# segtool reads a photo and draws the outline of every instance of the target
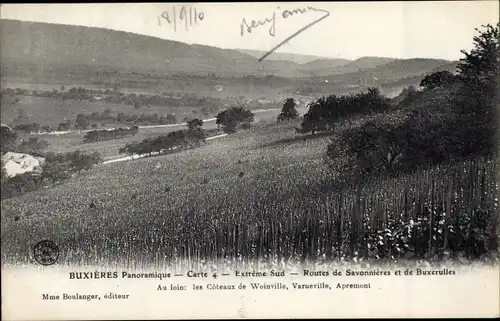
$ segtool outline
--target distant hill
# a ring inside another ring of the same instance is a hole
[[[397,80],[402,78],[420,75],[432,69],[451,62],[434,59],[398,59],[382,57],[362,57],[353,61],[345,59],[332,59],[321,57],[280,53],[274,53],[261,63],[256,59],[258,51],[223,49],[204,45],[190,44],[120,31],[90,27],[9,20],[0,20],[0,61],[3,78],[17,72],[35,78],[39,81],[52,72],[62,77],[74,74],[83,74],[86,78],[107,72],[133,72],[150,76],[184,74],[228,76],[262,76],[273,75],[278,77],[297,78],[323,77],[334,82],[356,83],[365,77],[376,77],[383,83]]]
[[[375,68],[382,65],[398,60],[394,58],[380,57],[362,57],[343,65],[339,66],[332,71],[332,73],[337,74],[357,72],[361,70]]]
[[[452,61],[442,65],[441,65],[431,70],[430,72],[443,71],[448,71],[454,73],[456,73],[457,69],[457,64],[458,66],[459,61]]]
[[[337,69],[348,64],[352,62],[352,61],[345,59],[317,59],[310,62],[302,64],[299,68],[300,71],[307,76],[321,76],[335,74]]]
[[[315,60],[324,60],[322,59],[330,60],[330,58],[313,55],[309,55],[290,53],[274,52],[265,59],[270,60],[287,60],[299,64],[303,64],[311,62]],[[262,57],[266,52],[262,50],[239,49],[235,49],[241,52],[252,56],[256,58]],[[331,60],[337,60],[336,58]],[[338,60],[344,60],[343,58]]]
[[[2,65],[14,65],[24,67],[29,66],[34,72],[57,68],[71,70],[115,70],[146,73],[213,73],[222,75],[277,74],[284,68],[284,62],[265,61],[260,64],[255,57],[243,53],[239,51],[194,44],[190,45],[185,43],[125,32],[100,28],[10,20],[0,20],[1,25],[0,56]],[[295,63],[286,61],[286,69],[296,69]]]
[[[448,71],[453,73],[456,72],[456,68],[459,61],[453,61],[438,66],[419,74],[411,76],[403,77],[393,81],[390,81],[384,84],[385,87],[407,86],[412,85],[418,87],[422,79],[427,75],[435,72],[442,71]]]
[[[393,59],[389,63],[381,64],[376,67],[361,69],[355,72],[339,74],[323,77],[321,78],[330,82],[354,85],[365,84],[382,84],[396,81],[402,79],[412,77],[423,77],[425,74],[439,70],[447,70],[452,69],[455,63],[447,60],[420,58],[415,58],[411,59]]]

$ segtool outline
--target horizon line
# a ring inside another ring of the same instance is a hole
[[[94,29],[111,30],[111,31],[120,32],[141,36],[164,40],[189,45],[203,46],[227,50],[239,51],[240,53],[248,55],[258,60],[258,57],[255,57],[247,53],[242,52],[241,50],[257,51],[265,53],[268,49],[240,48],[219,47],[214,45],[209,45],[197,43],[192,43],[186,42],[140,33],[117,29],[109,28],[98,26],[92,26],[77,24],[67,24],[63,23],[16,19],[8,18],[2,18],[0,14],[0,20],[7,21],[34,23],[53,25],[61,26],[82,27]],[[462,58],[458,58],[453,60],[441,57],[422,56],[400,57],[394,57],[371,55],[360,55],[355,58],[335,57],[323,56],[310,54],[291,52],[282,52],[277,50],[272,53],[294,55],[313,57],[317,58],[306,62],[300,63],[292,60],[271,58],[266,60],[275,61],[287,61],[298,64],[305,64],[313,61],[322,59],[335,60],[348,60],[350,63],[362,58],[385,58],[399,60],[424,59],[444,60],[450,62],[457,62]],[[273,57],[271,53],[269,57]]]

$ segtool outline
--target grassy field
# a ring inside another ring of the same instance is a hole
[[[179,153],[115,164],[97,166],[84,176],[77,177],[61,185],[29,193],[20,197],[2,201],[2,262],[32,263],[32,247],[40,240],[51,239],[59,245],[61,252],[59,264],[121,264],[131,267],[166,266],[181,260],[201,264],[202,259],[224,260],[229,263],[251,258],[260,258],[267,261],[316,259],[355,260],[357,256],[372,257],[376,261],[397,259],[398,246],[415,245],[424,238],[425,246],[418,248],[427,254],[443,247],[443,239],[463,232],[443,227],[472,218],[483,209],[497,209],[496,163],[489,160],[479,159],[419,171],[399,177],[369,180],[362,186],[336,186],[322,158],[329,140],[327,135],[305,138],[296,135],[290,125],[262,125],[216,140],[200,148]],[[359,125],[362,119],[338,126],[336,130]],[[88,209],[91,201],[96,201],[97,209]],[[404,237],[409,238],[404,242],[398,242]]]
[[[46,134],[42,135],[23,135],[21,139],[26,139],[30,137],[37,137],[41,140],[49,142],[50,146],[45,149],[44,152],[64,153],[72,152],[78,149],[83,152],[98,152],[104,160],[115,159],[126,154],[119,154],[119,149],[123,147],[128,143],[141,141],[145,139],[160,136],[176,130],[187,129],[187,126],[180,126],[159,128],[143,129],[137,134],[133,136],[131,135],[118,139],[114,139],[95,142],[85,143],[83,142],[84,134],[76,133],[72,133],[60,135],[50,135]],[[207,135],[214,136],[223,133],[222,129],[217,129],[216,126],[211,126],[209,125],[204,127],[207,131]],[[211,123],[216,123],[212,121]]]
[[[134,142],[138,142],[147,138],[154,137],[170,132],[168,131],[183,129],[187,126],[181,126],[179,127],[172,127],[165,130],[159,129],[155,131],[144,131],[132,136],[132,135],[117,139],[108,140],[88,143],[83,143],[84,134],[74,133],[59,135],[39,135],[35,136],[42,140],[49,142],[50,146],[44,150],[44,152],[65,153],[71,152],[78,149],[84,152],[98,152],[104,160],[115,158],[123,155],[119,153],[119,149],[129,143]],[[23,138],[33,137],[33,135],[24,135]]]
[[[243,96],[249,99],[258,99],[263,96],[273,99],[286,92],[293,91],[299,85],[271,86],[261,79],[259,84],[244,79],[224,78],[197,77],[194,79],[184,78],[172,79],[160,77],[149,77],[142,75],[138,76],[126,75],[117,75],[109,76],[104,79],[96,79],[91,75],[71,75],[69,79],[57,72],[52,78],[45,75],[43,79],[39,79],[35,78],[31,75],[26,77],[6,77],[2,76],[2,88],[20,88],[30,90],[49,90],[58,89],[62,86],[68,88],[81,86],[90,89],[99,89],[103,90],[113,88],[114,84],[119,84],[120,91],[126,93],[133,93],[151,95],[161,94],[166,91],[178,91],[184,93],[190,93],[209,97],[222,98]],[[221,91],[216,90],[217,85],[223,86]],[[306,79],[306,84],[310,81]]]
[[[128,136],[123,138],[90,143],[83,143],[85,133],[77,133],[77,132],[59,135],[49,134],[34,135],[28,134],[20,134],[19,139],[28,139],[31,137],[37,137],[41,140],[46,140],[49,144],[45,152],[65,153],[73,151],[77,149],[90,152],[94,151],[100,153],[104,160],[115,158],[120,156],[119,149],[128,143],[140,141],[147,138],[166,134],[172,131],[188,128],[184,125],[175,126],[148,128],[141,128],[136,136]],[[265,110],[267,111],[255,113],[255,120],[254,124],[269,123],[275,122],[277,115],[280,112],[276,110]],[[203,129],[213,131],[217,129],[216,121],[213,120],[203,123]],[[301,114],[306,112],[306,108],[299,108],[298,110]],[[114,124],[118,127],[126,127],[122,124]]]
[[[107,140],[103,141],[83,143],[85,133],[71,133],[59,135],[48,134],[36,135],[21,135],[20,139],[27,139],[30,137],[37,137],[41,140],[47,141],[50,145],[43,152],[67,153],[78,149],[82,151],[91,152],[98,152],[104,160],[110,159],[119,156],[119,149],[128,143],[141,141],[147,138],[163,135],[175,130],[186,129],[188,126],[176,126],[174,127],[155,128],[147,129],[141,129],[139,133],[133,136],[131,135],[118,139]],[[216,126],[206,126],[206,129],[211,129]]]
[[[134,114],[139,115],[143,113],[152,115],[158,113],[158,117],[170,114],[175,114],[179,122],[185,117],[211,118],[215,115],[204,116],[201,112],[199,108],[192,108],[188,106],[182,107],[154,106],[135,109],[133,105],[107,103],[103,101],[93,101],[95,102],[72,100],[64,100],[52,98],[27,96],[18,96],[20,102],[13,104],[7,100],[1,102],[1,109],[2,113],[1,118],[2,122],[8,124],[12,122],[20,115],[22,115],[21,123],[31,123],[36,122],[42,125],[49,125],[57,127],[59,123],[65,120],[69,120],[74,121],[78,113],[90,114],[95,111],[101,113],[108,109],[110,110],[112,115],[115,116],[120,112],[130,115]],[[114,127],[118,124],[113,124],[109,123],[106,127]]]

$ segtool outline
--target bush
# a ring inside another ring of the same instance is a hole
[[[138,126],[133,126],[130,128],[119,128],[111,130],[97,130],[91,131],[85,134],[83,142],[86,143],[101,141],[108,140],[123,138],[123,137],[131,135],[135,135],[138,131]]]
[[[24,132],[28,134],[31,133],[37,133],[40,131],[41,127],[41,125],[37,123],[33,123],[31,124],[20,124],[15,126],[14,129],[15,130]]]
[[[63,122],[60,123],[57,128],[57,131],[68,131],[71,127],[71,123],[68,119],[67,121]]]
[[[495,27],[489,25],[483,26],[483,31],[476,29],[479,34],[473,38],[474,47],[470,52],[462,51],[465,57],[461,58],[457,68],[460,87],[452,96],[452,102],[459,114],[460,139],[464,141],[464,154],[488,154],[496,151],[497,144],[496,135],[498,131],[498,106],[500,106],[500,95],[498,89],[498,80],[500,79],[499,34],[500,23]]]
[[[42,182],[41,177],[30,172],[25,173],[16,175],[17,176],[6,178],[8,177],[2,177],[2,185],[1,198],[4,199],[12,197],[19,196],[25,193],[33,191],[37,189],[42,186]]]
[[[355,94],[337,96],[333,95],[326,97],[322,97],[309,104],[308,112],[304,116],[301,126],[302,128],[301,132],[312,132],[313,136],[316,131],[328,131],[333,130],[335,122],[342,118],[362,114],[367,114],[386,111],[391,108],[390,100],[386,97],[382,96],[377,88],[369,88],[368,92]]]
[[[232,107],[219,113],[216,117],[216,123],[219,127],[222,126],[223,131],[226,133],[233,133],[237,131],[237,126],[243,123],[246,123],[248,128],[250,125],[250,123],[254,121],[254,114],[250,111],[242,107]]]
[[[196,118],[187,122],[187,125],[189,129],[195,129],[200,127],[203,126],[203,121],[197,118]]]
[[[11,151],[15,148],[17,138],[17,134],[12,130],[8,127],[2,126],[0,130],[0,145],[1,143],[0,152],[2,154],[6,152]]]
[[[426,90],[430,90],[441,89],[455,85],[458,81],[458,77],[457,77],[448,71],[440,71],[431,74],[424,77],[420,83],[420,86],[425,88]]]
[[[83,153],[79,151],[69,153],[61,154],[34,152],[38,156],[45,157],[45,163],[43,166],[41,176],[37,173],[28,172],[8,178],[2,164],[2,199],[18,196],[28,192],[36,190],[44,185],[44,180],[50,180],[53,186],[57,182],[63,181],[69,178],[75,173],[80,173],[84,170],[89,170],[92,166],[103,161],[98,153]]]
[[[498,51],[498,27],[486,26],[486,30],[474,39],[475,47],[470,53],[464,52],[465,56],[458,67],[459,74],[455,76],[445,72],[435,73],[423,79],[422,84],[426,86],[427,90],[417,95],[410,92],[413,98],[408,100],[410,106],[407,119],[402,123],[387,123],[370,122],[359,128],[345,131],[336,142],[329,145],[327,152],[327,159],[334,171],[340,173],[352,172],[361,175],[377,173],[389,173],[397,169],[410,170],[422,165],[433,165],[456,159],[495,154],[496,139],[495,134],[498,129],[497,108],[499,104],[499,96],[496,90],[496,82],[499,76]],[[317,118],[324,122],[331,114],[321,111],[329,105],[326,100],[320,100],[310,107],[310,113],[314,113],[316,107],[320,109]],[[367,102],[380,102],[375,92]],[[342,161],[341,156],[349,160],[349,165]],[[454,86],[446,87],[450,82],[454,82]],[[338,98],[330,101],[338,102]]]
[[[35,154],[42,152],[44,150],[50,146],[50,145],[47,141],[43,140],[39,140],[39,138],[37,137],[30,137],[28,140],[22,141],[22,143],[16,148],[20,153]]]
[[[163,154],[180,148],[183,149],[196,147],[205,142],[206,138],[206,133],[199,127],[186,130],[180,130],[171,132],[166,135],[153,138],[149,138],[145,139],[140,142],[127,143],[125,146],[119,149],[119,153],[126,153],[130,155],[151,155],[154,153]]]
[[[297,105],[297,104],[293,98],[287,98],[283,104],[282,110],[280,114],[278,115],[277,122],[280,122],[286,120],[290,120],[294,119],[298,117],[298,113],[296,109]]]

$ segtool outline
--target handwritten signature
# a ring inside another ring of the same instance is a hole
[[[258,59],[259,63],[280,47],[298,35],[319,22],[325,19],[330,15],[329,11],[308,6],[303,8],[298,8],[291,10],[286,9],[282,10],[278,5],[277,9],[281,11],[281,15],[282,19],[288,19],[288,18],[298,14],[305,14],[312,11],[325,13],[324,15],[303,27],[289,36]],[[266,18],[262,20],[252,20],[249,22],[243,17],[240,27],[241,36],[245,35],[245,31],[250,34],[255,29],[262,26],[269,25],[269,35],[274,37],[276,33],[276,12],[275,10],[271,16]]]
[[[205,17],[204,12],[198,12],[197,8],[189,5],[187,6],[184,5],[179,8],[174,5],[171,12],[167,11],[163,11],[160,15],[157,16],[158,24],[161,28],[162,22],[166,21],[169,25],[173,24],[174,31],[177,31],[177,27],[178,23],[184,23],[185,30],[188,31],[189,27],[191,27],[199,21],[203,21]]]

